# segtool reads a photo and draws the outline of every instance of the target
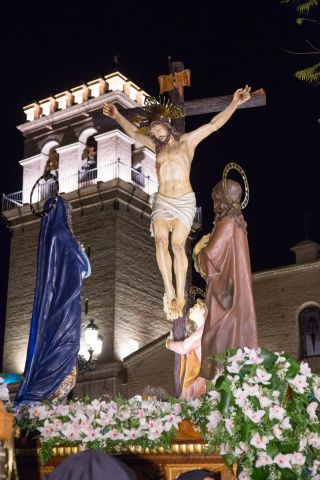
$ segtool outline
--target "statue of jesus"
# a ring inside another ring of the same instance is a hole
[[[185,250],[185,244],[191,229],[196,209],[196,200],[190,181],[190,171],[195,149],[200,142],[223,126],[230,118],[238,107],[250,99],[250,89],[247,85],[243,88],[236,90],[230,104],[221,112],[212,118],[210,122],[188,133],[180,134],[173,128],[168,120],[161,119],[150,123],[147,135],[141,132],[137,126],[121,115],[114,104],[104,104],[103,113],[116,121],[132,139],[144,145],[156,154],[156,169],[159,185],[158,191],[151,200],[152,213],[151,218],[151,231],[155,238],[157,263],[163,279],[165,290],[165,310],[167,314],[167,318],[173,320],[182,316],[186,301],[185,296],[185,288],[188,262]],[[169,235],[170,231],[175,279],[175,288],[173,283],[172,260],[169,250]]]

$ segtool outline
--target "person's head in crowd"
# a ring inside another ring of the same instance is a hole
[[[46,480],[137,480],[135,473],[125,464],[115,457],[109,456],[104,453],[99,451],[88,450],[71,456],[64,461],[51,473],[46,478]]]
[[[197,470],[193,470],[180,474],[177,478],[177,480],[213,480],[211,479],[217,480],[221,480],[221,474],[218,472],[214,472],[204,469],[195,469]]]

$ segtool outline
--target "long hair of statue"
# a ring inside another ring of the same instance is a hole
[[[71,232],[68,221],[68,214],[69,204],[60,196],[55,206],[48,215],[42,219],[38,247],[37,274],[28,348],[24,375],[25,379],[21,385],[16,396],[16,403],[38,401],[50,398],[57,390],[76,367],[80,343],[81,325],[81,293],[82,279],[90,275],[91,271],[89,260]],[[46,202],[45,208],[49,206],[52,199]]]

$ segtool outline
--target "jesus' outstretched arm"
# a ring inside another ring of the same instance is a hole
[[[250,93],[251,89],[247,84],[244,88],[236,90],[233,96],[233,99],[229,105],[221,112],[212,118],[210,122],[187,134],[186,135],[188,144],[194,149],[201,141],[220,128],[228,121],[238,107],[240,105],[246,102],[251,98]]]
[[[132,123],[128,120],[120,113],[115,105],[111,103],[110,104],[106,103],[103,107],[103,114],[115,120],[131,138],[144,145],[155,153],[155,147],[153,142],[150,137],[140,132],[137,126]]]

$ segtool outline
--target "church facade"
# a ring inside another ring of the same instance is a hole
[[[155,257],[154,242],[149,231],[150,219],[149,196],[157,190],[154,154],[142,145],[133,142],[111,119],[102,116],[102,104],[113,101],[124,112],[142,105],[147,94],[120,73],[117,72],[25,107],[26,123],[18,127],[23,134],[25,143],[24,158],[20,163],[23,169],[23,190],[3,197],[3,213],[9,222],[12,233],[4,353],[4,371],[23,372],[28,340],[35,282],[39,219],[32,215],[28,204],[32,187],[45,170],[58,173],[61,193],[72,205],[72,224],[75,237],[83,244],[92,265],[92,276],[84,282],[82,293],[83,301],[83,325],[93,317],[103,338],[103,348],[95,370],[81,374],[76,391],[78,395],[92,395],[126,393],[130,395],[141,393],[146,385],[161,386],[173,394],[173,354],[165,349],[165,339],[172,326],[164,315],[162,302],[163,288]],[[253,274],[254,297],[256,305],[260,343],[262,347],[277,351],[284,350],[298,359],[307,358],[316,370],[320,368],[320,271],[319,246],[313,242],[304,242],[295,247],[296,264]],[[53,184],[46,182],[33,195],[33,201],[41,204],[50,193]],[[199,226],[201,219],[197,216],[193,228]]]

